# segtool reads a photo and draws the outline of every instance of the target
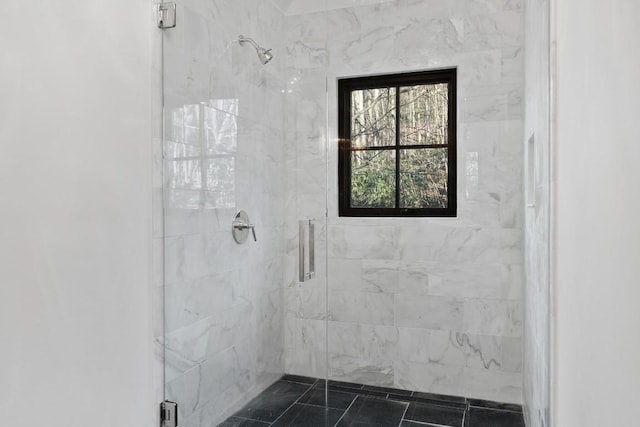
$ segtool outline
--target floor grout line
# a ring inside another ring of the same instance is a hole
[[[439,424],[432,423],[419,421],[404,419],[402,420],[413,424],[417,424],[422,426],[433,427],[457,427],[455,426],[451,426]]]
[[[308,386],[307,390],[300,394],[296,400],[279,415],[270,425],[272,425],[276,423],[283,415],[297,403],[298,403],[299,399],[312,389],[314,387],[307,385],[309,384],[304,384]]]
[[[479,409],[486,410],[496,411],[513,413],[514,414],[521,414],[524,412],[511,410],[508,409],[494,408],[483,406],[469,405],[469,408]]]
[[[461,408],[457,406],[459,402],[433,401],[423,401],[409,400],[416,397],[416,390],[406,394],[397,394],[390,391],[386,392],[374,389],[367,389],[365,384],[347,383],[360,388],[346,388],[338,384],[329,384],[324,380],[325,404],[321,405],[301,401],[303,397],[308,396],[310,401],[315,392],[322,390],[318,386],[324,381],[316,378],[312,383],[295,381],[295,379],[288,379],[280,378],[280,381],[303,386],[304,390],[272,421],[261,420],[238,415],[230,415],[242,420],[253,421],[269,426],[275,425],[290,410],[297,404],[304,406],[316,408],[323,408],[327,411],[343,411],[334,425],[336,427],[345,418],[347,414],[355,405],[356,401],[360,398],[360,403],[369,399],[379,399],[406,405],[400,419],[399,427],[405,422],[427,427],[456,427],[431,423],[406,418],[411,403],[433,406],[454,410],[463,410],[461,427],[463,427],[470,422],[470,410],[476,410],[509,414],[523,414],[513,408],[500,408],[477,405],[472,405],[465,397],[465,406]],[[346,409],[330,407],[328,396],[330,392],[354,396]],[[289,398],[279,400],[284,404]],[[489,403],[501,404],[499,402],[485,401]],[[339,390],[331,390],[334,387],[342,388]],[[300,408],[301,411],[314,411]],[[368,394],[369,393],[380,393],[380,395]],[[358,418],[360,414],[360,408],[357,412]],[[270,408],[271,413],[276,412]]]
[[[245,417],[233,415],[232,416],[228,418],[238,418],[244,420],[250,421],[257,422],[265,424],[270,425],[271,423],[267,421],[263,421]]]
[[[334,425],[334,427],[336,427],[344,417],[351,408],[355,402],[360,396],[361,395],[356,395],[356,396],[347,408],[343,413],[339,419],[338,419]]]
[[[406,407],[399,422],[398,427],[402,427],[401,426],[404,420],[409,407],[409,404],[407,403]]]

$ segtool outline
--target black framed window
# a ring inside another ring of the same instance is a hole
[[[456,69],[339,79],[338,83],[339,105],[339,216],[402,216],[455,217],[456,211]]]

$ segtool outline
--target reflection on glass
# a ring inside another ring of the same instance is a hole
[[[395,151],[389,150],[384,150],[380,151],[360,151],[352,152],[352,156],[351,165],[352,169],[351,184],[351,206],[355,208],[391,208],[395,207],[395,199],[396,195],[395,182]]]
[[[400,88],[400,145],[446,145],[448,141],[448,87],[447,83],[428,85],[419,85]]]
[[[184,160],[178,159],[169,163],[168,174],[168,187],[174,189],[202,189],[202,170],[200,160]]]
[[[206,170],[206,188],[210,191],[225,193],[233,192],[235,188],[235,156],[227,156],[229,157],[224,157],[209,159],[205,160]]]
[[[206,106],[204,108],[205,117],[204,126],[206,150],[208,154],[232,153],[237,151],[237,137],[238,133],[237,124],[237,115]]]
[[[373,89],[357,90],[351,93],[351,139],[353,147],[391,146],[396,144],[395,140],[396,92],[396,88],[377,88]]]
[[[400,203],[402,208],[447,208],[448,184],[447,178],[448,174],[448,148],[434,148],[432,149],[411,149],[401,150],[400,165]]]
[[[210,209],[235,207],[235,186],[237,139],[238,132],[237,123],[238,99],[218,99],[203,103],[186,105],[168,112],[169,119],[165,129],[166,139],[164,143],[166,199],[167,207],[183,209]]]

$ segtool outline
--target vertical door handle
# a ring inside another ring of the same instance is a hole
[[[312,220],[299,220],[299,281],[304,282],[314,277],[315,275],[315,227]],[[306,237],[308,234],[308,240]]]

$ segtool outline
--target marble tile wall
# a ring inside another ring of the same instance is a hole
[[[158,360],[164,365],[165,397],[179,403],[181,426],[200,427],[216,425],[282,375],[283,327],[282,283],[284,270],[283,207],[284,203],[282,166],[284,162],[282,118],[283,108],[281,54],[265,67],[260,63],[253,48],[236,43],[238,35],[245,34],[277,52],[281,51],[282,13],[272,3],[259,0],[228,1],[178,0],[178,26],[164,32],[164,145],[158,137],[155,151],[156,189],[155,254],[157,305],[164,308],[164,328],[157,327]],[[245,209],[256,227],[257,243],[250,239],[243,245],[235,244],[231,234],[231,222],[236,209]]]
[[[519,0],[399,0],[390,2],[285,17],[284,57],[286,78],[284,123],[286,216],[285,225],[285,336],[284,363],[286,372],[355,382],[521,403],[522,396],[523,261],[523,209],[522,186],[523,150],[523,3]],[[405,219],[341,218],[337,216],[336,77],[452,67],[459,67],[458,217],[454,219]],[[320,231],[317,253],[327,253],[327,266],[322,258],[316,279],[301,284],[297,280],[297,219],[317,218]],[[329,354],[323,352],[328,340]]]
[[[526,0],[526,69],[525,138],[524,143],[534,145],[526,150],[525,168],[527,208],[525,213],[526,281],[524,328],[524,403],[527,425],[533,427],[546,427],[550,425],[550,364],[549,299],[550,203],[550,163],[549,159],[550,145],[549,133],[550,93],[549,66],[550,62],[550,6],[548,0]]]

